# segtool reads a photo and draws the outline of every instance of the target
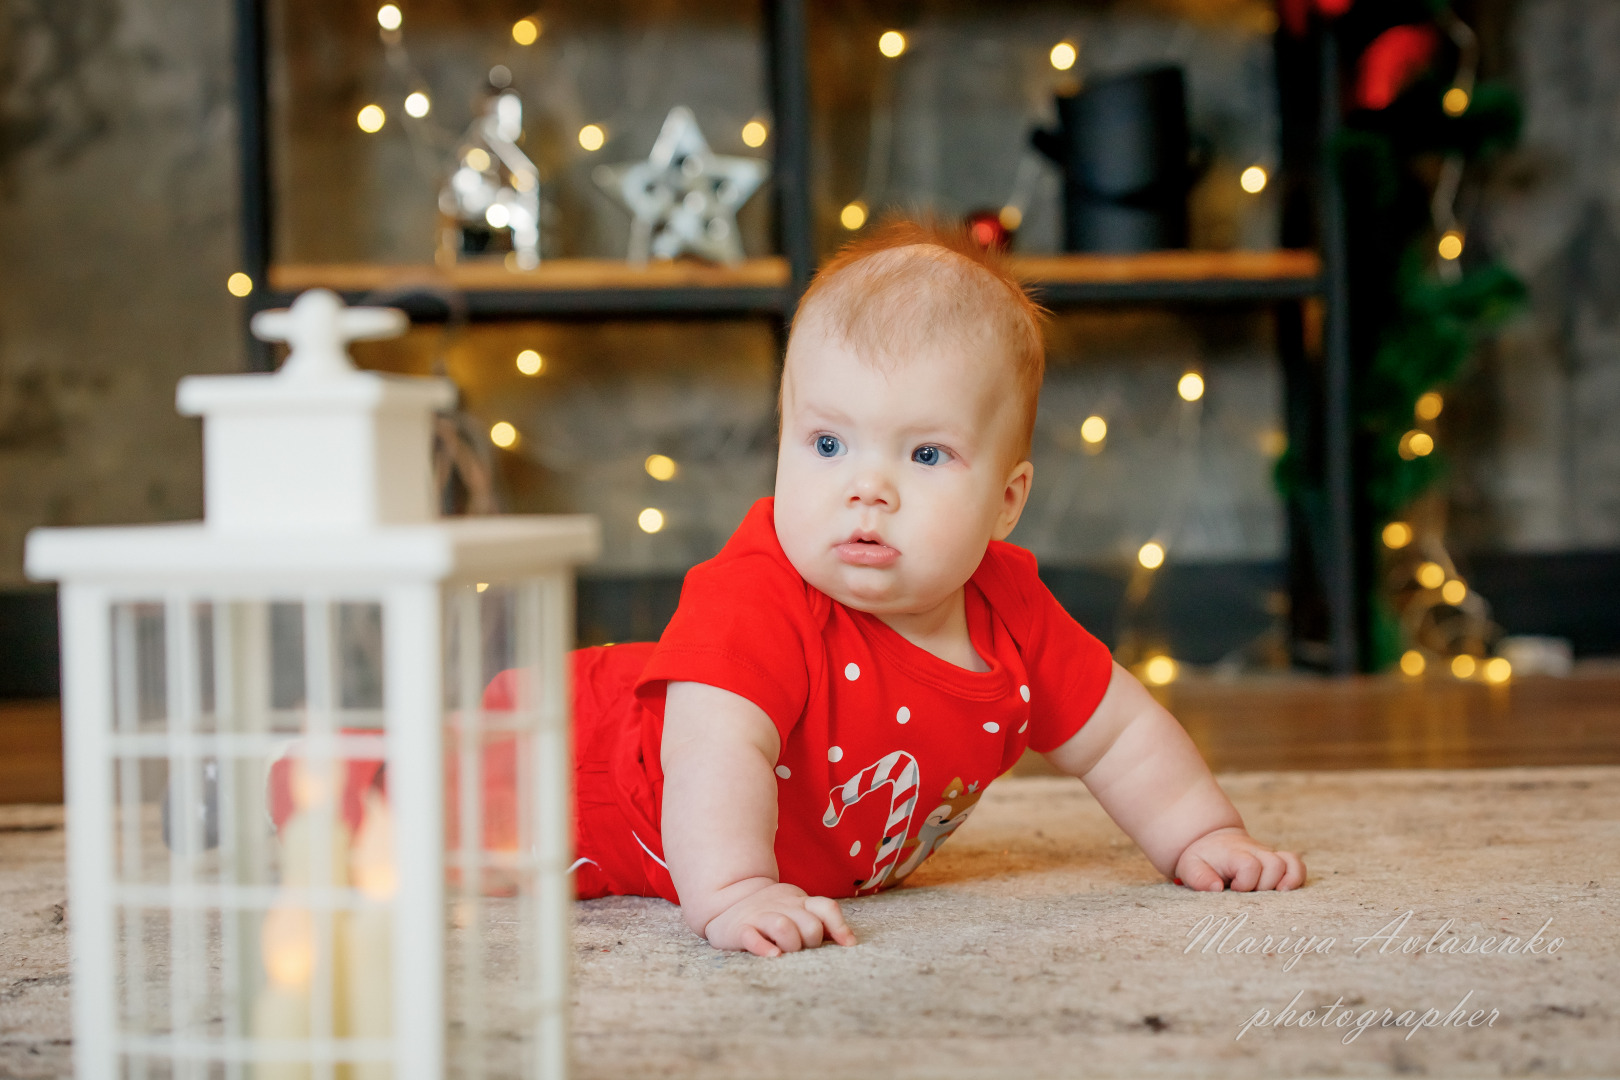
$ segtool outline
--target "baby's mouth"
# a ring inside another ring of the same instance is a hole
[[[838,545],[834,549],[840,560],[849,565],[869,567],[886,567],[898,559],[900,551],[884,543],[877,534],[862,531],[854,534],[846,541]]]

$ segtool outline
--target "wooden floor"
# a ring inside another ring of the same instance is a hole
[[[1187,680],[1158,691],[1161,698],[1187,729],[1214,770],[1221,772],[1288,769],[1457,768],[1576,764],[1620,764],[1620,668],[1588,669],[1568,679],[1525,678],[1497,687],[1442,678],[1415,680],[1383,677],[1331,680],[1294,676],[1223,682]],[[59,802],[62,798],[60,718],[56,701],[48,702],[0,702],[0,803]],[[1051,771],[1044,760],[1029,754],[1015,771],[1026,775]]]
[[[19,803],[60,803],[63,799],[61,722],[58,701],[31,702],[0,701],[0,804]]]

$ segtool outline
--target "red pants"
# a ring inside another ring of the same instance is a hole
[[[582,649],[573,654],[575,825],[575,888],[578,899],[590,899],[609,895],[675,896],[657,853],[661,846],[656,836],[640,837],[653,848],[645,847],[622,806],[620,789],[614,774],[614,762],[641,745],[641,710],[633,695],[634,684],[646,664],[653,646],[649,643]]]

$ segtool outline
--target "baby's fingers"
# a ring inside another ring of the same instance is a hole
[[[1248,851],[1237,851],[1229,854],[1227,860],[1227,869],[1231,871],[1230,886],[1233,891],[1254,891],[1261,879],[1263,868],[1261,861],[1257,855]]]
[[[1254,852],[1262,865],[1262,871],[1255,889],[1259,891],[1275,890],[1287,872],[1288,866],[1277,853],[1267,850]]]
[[[765,911],[755,917],[758,931],[774,942],[781,952],[791,952],[800,950],[805,946],[800,928],[792,917],[780,911]]]
[[[817,896],[805,898],[805,910],[818,917],[826,928],[827,936],[837,943],[844,946],[852,946],[856,944],[855,936],[847,924],[836,901],[826,897]]]
[[[1280,851],[1276,854],[1286,865],[1286,872],[1276,887],[1279,891],[1289,890],[1303,886],[1306,876],[1306,870],[1301,859],[1296,854],[1286,851]]]
[[[781,955],[783,950],[778,947],[763,935],[756,927],[749,925],[744,925],[739,934],[739,943],[741,948],[755,955],[766,957],[773,957]]]
[[[1196,891],[1222,891],[1225,887],[1225,879],[1203,858],[1194,854],[1185,854],[1178,868],[1178,877],[1185,886]]]

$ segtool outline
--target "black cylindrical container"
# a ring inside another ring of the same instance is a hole
[[[1033,132],[1032,144],[1062,168],[1064,175],[1065,244],[1067,251],[1125,252],[1184,247],[1187,243],[1187,194],[1196,176],[1191,165],[1184,76],[1180,68],[1167,66],[1099,80],[1077,94],[1057,97],[1058,129]]]

